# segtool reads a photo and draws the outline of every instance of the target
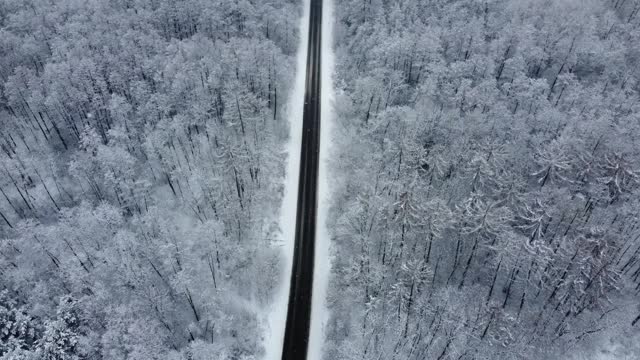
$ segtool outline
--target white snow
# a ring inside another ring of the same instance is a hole
[[[331,155],[331,138],[334,116],[334,110],[333,106],[334,100],[333,77],[334,65],[333,40],[334,9],[332,0],[323,0],[321,59],[321,129],[318,192],[318,211],[315,256],[311,322],[309,345],[307,360],[321,360],[323,346],[325,338],[324,329],[329,318],[329,314],[326,302],[331,261],[330,256],[330,237],[327,225],[327,217],[330,201],[328,162]]]
[[[303,14],[300,20],[300,42],[297,55],[296,72],[295,82],[287,106],[287,117],[290,129],[288,143],[285,148],[288,154],[284,186],[284,194],[279,223],[282,235],[283,268],[278,282],[279,286],[272,308],[268,310],[266,321],[265,338],[265,360],[281,360],[286,321],[295,234],[295,229],[301,144],[305,81],[308,40],[309,18],[309,0],[303,0]]]

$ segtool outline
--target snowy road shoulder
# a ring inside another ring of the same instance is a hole
[[[265,321],[267,325],[264,338],[265,354],[264,360],[280,360],[282,351],[287,312],[294,242],[299,170],[302,127],[302,119],[304,103],[305,72],[307,56],[309,20],[309,0],[303,0],[303,15],[300,20],[300,41],[296,59],[296,71],[295,82],[287,105],[286,116],[289,123],[289,139],[285,147],[287,155],[286,171],[284,181],[284,193],[279,223],[282,234],[282,249],[283,259],[277,293],[271,308],[267,310]]]
[[[333,109],[334,95],[333,80],[334,66],[333,37],[334,9],[332,0],[323,0],[321,59],[321,121],[320,150],[317,229],[315,255],[313,292],[310,335],[307,360],[321,360],[323,356],[322,350],[325,339],[324,329],[329,317],[326,301],[331,264],[330,253],[330,236],[327,226],[327,217],[330,204],[330,197],[328,163],[331,152],[333,122],[335,113]]]

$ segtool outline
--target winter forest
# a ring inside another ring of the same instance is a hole
[[[327,224],[331,249],[323,360],[475,360],[488,359],[597,360],[640,359],[640,0],[334,0],[332,51],[335,57],[333,121],[328,162],[330,201]],[[274,301],[285,263],[278,215],[282,212],[290,122],[289,103],[296,74],[296,57],[303,35],[299,26],[306,0],[0,0],[0,360],[257,360],[265,358],[265,314]]]
[[[0,2],[0,359],[245,359],[262,353],[259,311],[270,299],[279,257],[273,237],[275,215],[279,205],[283,156],[279,145],[288,133],[281,112],[293,74],[289,69],[298,44],[299,3],[287,1],[184,0],[5,0]]]
[[[601,348],[609,348],[609,359],[636,359],[640,357],[640,96],[640,1],[492,0],[482,1],[336,0],[336,148],[331,158],[335,178],[331,224],[334,240],[334,258],[329,301],[332,318],[327,330],[327,359],[597,359]]]

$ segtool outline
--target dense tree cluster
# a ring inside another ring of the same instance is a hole
[[[640,89],[640,30],[639,1],[474,0],[346,0],[336,1],[337,117],[332,173],[335,179],[331,224],[335,245],[329,304],[333,313],[328,327],[326,359],[558,359],[603,345],[611,339],[636,344],[640,330]]]
[[[284,169],[281,145],[288,132],[282,112],[292,78],[293,56],[298,44],[299,1],[289,0],[87,0],[0,0],[0,359],[212,359],[250,359],[262,352],[259,312],[271,299],[280,259],[275,222],[280,200]]]

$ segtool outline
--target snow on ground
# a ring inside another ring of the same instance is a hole
[[[333,41],[333,0],[324,0],[323,5],[321,57],[321,134],[320,145],[318,211],[315,256],[311,324],[308,354],[308,360],[322,360],[322,350],[325,338],[324,329],[329,317],[326,301],[328,284],[330,272],[330,237],[327,225],[327,216],[330,200],[328,161],[331,154],[331,137],[334,114],[333,106],[334,100],[333,78],[334,64]]]
[[[303,0],[303,15],[300,21],[300,42],[297,57],[295,81],[286,110],[290,127],[289,140],[285,147],[288,156],[284,184],[284,194],[279,223],[282,232],[283,254],[281,277],[278,282],[279,286],[273,305],[266,315],[265,344],[265,360],[281,360],[286,321],[293,252],[294,244],[298,186],[301,145],[303,111],[309,23],[309,0]]]

